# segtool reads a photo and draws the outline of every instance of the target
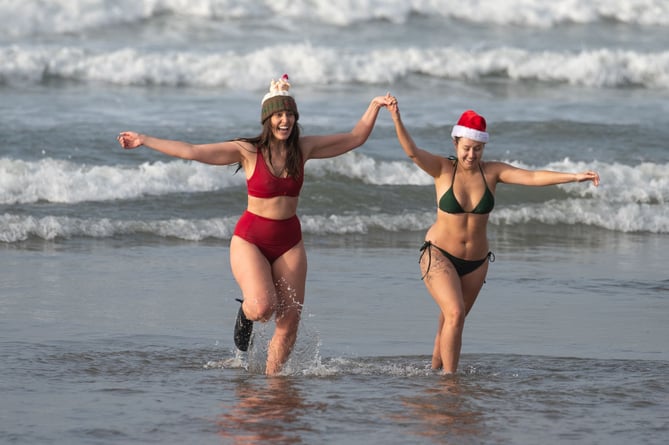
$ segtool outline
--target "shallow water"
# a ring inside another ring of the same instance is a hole
[[[429,356],[436,320],[435,307],[416,276],[415,249],[399,248],[312,247],[309,267],[322,272],[310,280],[305,314],[296,349],[282,377],[266,378],[262,373],[271,326],[256,324],[254,343],[248,355],[233,351],[231,336],[237,305],[233,299],[237,292],[227,267],[227,247],[214,245],[170,244],[120,247],[103,243],[85,250],[54,245],[52,251],[3,250],[3,282],[2,325],[3,440],[14,443],[145,443],[149,442],[254,443],[271,438],[279,443],[347,443],[361,439],[375,443],[533,443],[540,437],[549,443],[658,443],[666,430],[668,359],[663,339],[668,335],[665,320],[667,281],[648,284],[631,295],[622,276],[616,286],[593,273],[591,279],[576,278],[571,260],[548,249],[509,257],[501,250],[479,301],[467,322],[460,372],[456,377],[442,376],[429,369]],[[537,267],[537,256],[550,257],[552,268]],[[601,270],[615,266],[612,255],[600,263]]]
[[[0,442],[21,444],[196,443],[444,443],[467,444],[514,443],[663,444],[669,428],[667,326],[669,279],[665,266],[669,247],[669,130],[666,125],[669,99],[669,12],[665,1],[596,0],[586,3],[507,0],[466,5],[453,2],[359,1],[353,9],[328,1],[294,1],[287,5],[259,0],[150,1],[58,0],[39,4],[10,0],[0,6],[0,141]],[[228,242],[245,202],[244,179],[230,167],[210,167],[171,159],[147,150],[121,151],[114,137],[126,128],[199,143],[258,134],[259,102],[271,78],[290,74],[304,135],[349,131],[373,97],[390,91],[398,97],[405,123],[419,146],[448,156],[451,127],[463,110],[473,108],[487,117],[491,138],[484,157],[524,167],[570,171],[595,168],[603,179],[599,188],[581,184],[535,189],[499,186],[488,230],[495,257],[482,293],[466,323],[460,372],[448,378],[428,369],[437,315],[417,271],[418,248],[434,216],[435,199],[431,179],[406,159],[397,142],[389,116],[383,111],[366,145],[338,159],[309,162],[299,208],[309,260],[306,306],[295,351],[282,376],[267,379],[262,373],[271,325],[258,325],[250,354],[237,354],[231,338],[239,291],[230,273]]]

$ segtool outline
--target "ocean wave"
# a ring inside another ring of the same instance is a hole
[[[131,200],[149,196],[159,196],[177,193],[197,193],[219,191],[234,187],[243,187],[246,181],[243,174],[234,174],[234,168],[205,165],[200,163],[178,160],[166,162],[143,163],[136,166],[91,166],[70,161],[47,158],[36,161],[30,161],[0,158],[0,204],[8,205],[44,202],[71,204],[86,202],[103,202],[115,200]],[[595,198],[609,204],[647,204],[651,206],[662,206],[669,201],[669,164],[643,163],[632,165],[598,162],[588,163],[566,159],[539,166],[532,166],[513,161],[506,161],[520,168],[562,171],[582,171],[595,168],[603,180],[599,188],[581,184],[566,184],[557,186],[573,198]],[[375,186],[432,186],[432,179],[409,161],[381,161],[359,152],[352,152],[335,158],[309,161],[304,169],[308,181],[335,175]]]
[[[77,47],[51,47],[47,45],[15,45],[0,47],[0,84],[39,84],[57,79],[79,82],[98,82],[126,86],[144,86],[157,85],[175,87],[229,88],[253,91],[266,84],[266,72],[288,72],[298,85],[348,84],[391,84],[416,74],[437,78],[469,81],[500,78],[515,82],[531,81],[552,84],[568,84],[600,88],[624,88],[632,86],[653,89],[669,89],[669,51],[655,52],[603,49],[572,51],[536,51],[507,47],[474,50],[454,47],[438,48],[390,48],[364,52],[328,47],[318,47],[306,44],[268,46],[246,54],[209,52],[151,51],[127,48],[109,51],[94,51]],[[263,69],[247,70],[248,66],[263,66]],[[239,76],[239,72],[249,72],[244,76]]]
[[[496,209],[490,220],[491,224],[504,225],[511,225],[535,223],[550,225],[573,225],[580,224],[625,233],[646,232],[664,234],[669,233],[669,210],[664,206],[631,203],[619,205],[612,205],[603,201],[591,200],[584,201],[568,200],[562,201],[553,200],[539,205],[516,205],[506,208]]]
[[[472,3],[464,3],[453,0],[363,0],[340,2],[325,0],[293,0],[287,3],[270,0],[200,0],[196,2],[176,0],[44,0],[27,2],[22,0],[8,0],[0,3],[0,13],[5,19],[0,36],[15,36],[75,33],[96,28],[158,19],[167,15],[194,17],[217,21],[238,21],[261,20],[271,23],[286,21],[308,21],[338,26],[345,26],[377,20],[403,23],[415,14],[487,24],[535,27],[549,27],[569,23],[589,24],[609,21],[644,26],[665,26],[669,24],[669,5],[663,0],[595,0],[577,3],[570,0],[559,0],[548,2],[540,0],[490,0]]]
[[[201,193],[225,190],[235,186],[241,206],[245,197],[243,191],[244,177],[230,170],[183,161],[145,163],[135,167],[123,166],[84,166],[69,161],[46,159],[32,162],[0,158],[0,204],[8,206],[0,220],[0,241],[12,243],[34,237],[47,240],[77,237],[111,237],[136,234],[196,241],[209,238],[229,239],[236,223],[236,216],[205,219],[190,215],[186,218],[136,219],[89,217],[17,213],[15,208],[24,204],[57,203],[71,206],[74,212],[78,203],[136,200],[149,196],[164,196],[176,193]],[[603,182],[598,188],[588,184],[566,184],[551,188],[552,192],[538,200],[531,193],[532,188],[499,186],[498,193],[506,193],[503,204],[498,205],[490,218],[491,224],[549,224],[586,225],[613,231],[669,233],[669,164],[642,163],[637,165],[595,162],[588,164],[565,159],[542,166],[513,165],[521,167],[562,171],[582,171],[591,167],[600,173]],[[300,214],[303,230],[314,235],[336,236],[374,232],[402,232],[428,229],[434,218],[434,208],[403,210],[381,212],[349,211],[346,202],[333,202],[328,212],[309,210]],[[380,161],[359,153],[351,153],[337,158],[307,163],[307,182],[319,183],[319,179],[335,176],[346,177],[350,189],[368,184],[378,187],[378,193],[383,193],[383,186],[392,185],[395,194],[398,186],[423,186],[432,193],[432,180],[408,161]],[[40,206],[41,212],[49,212],[48,207]]]
[[[177,218],[166,220],[151,221],[137,220],[114,220],[107,218],[83,218],[63,216],[52,216],[38,217],[27,215],[4,214],[0,216],[0,242],[11,243],[23,241],[33,238],[46,240],[67,239],[84,237],[105,239],[120,236],[142,235],[163,238],[171,238],[189,241],[198,241],[209,238],[220,239],[230,239],[234,230],[237,218],[223,218],[207,220],[192,220]]]
[[[238,216],[203,219],[172,218],[159,220],[128,220],[104,218],[86,218],[63,216],[48,216],[38,217],[29,215],[6,213],[0,216],[0,243],[15,243],[35,238],[45,240],[69,239],[82,237],[104,239],[139,235],[145,237],[167,238],[189,241],[201,241],[209,239],[229,240],[234,231]],[[582,225],[617,232],[629,233],[644,232],[662,234],[669,234],[669,209],[665,206],[631,203],[615,205],[593,199],[569,199],[565,200],[552,200],[539,204],[522,204],[507,206],[498,206],[490,217],[491,224],[500,226],[530,224],[555,225]],[[334,214],[300,214],[303,232],[308,235],[336,237],[376,232],[401,233],[427,230],[434,221],[434,210],[420,212],[378,213],[370,215]]]
[[[161,195],[186,192],[193,193],[219,190],[244,184],[244,175],[232,175],[232,167],[221,168],[193,162],[180,161],[145,163],[135,167],[119,166],[92,166],[80,164],[70,161],[47,158],[37,161],[28,161],[4,158],[0,160],[0,204],[10,205],[43,202],[73,204],[90,201],[130,200],[152,195]]]

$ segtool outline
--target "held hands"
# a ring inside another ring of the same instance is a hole
[[[391,96],[390,93],[387,93],[386,98],[388,102],[387,104],[387,108],[390,113],[392,118],[395,119],[400,116],[399,115],[399,110],[398,101],[396,97],[395,96]]]
[[[381,96],[375,97],[372,101],[374,104],[380,107],[384,107],[389,108],[392,106],[397,104],[397,99],[388,92],[385,96]]]
[[[116,137],[121,147],[125,149],[133,149],[143,145],[143,136],[135,132],[127,131],[121,133]]]

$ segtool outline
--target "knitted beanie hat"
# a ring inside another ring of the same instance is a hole
[[[294,99],[289,92],[290,86],[288,75],[284,74],[278,81],[271,80],[269,91],[262,99],[261,116],[261,121],[262,123],[274,113],[282,111],[290,111],[294,113],[297,122],[299,115],[296,103]]]
[[[484,118],[472,110],[466,110],[461,116],[457,123],[453,128],[451,134],[452,138],[463,137],[484,143],[487,143],[489,139],[489,135],[486,131],[486,122]]]

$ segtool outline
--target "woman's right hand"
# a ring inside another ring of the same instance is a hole
[[[125,149],[133,149],[143,145],[143,136],[135,132],[127,131],[119,133],[117,139],[121,147]]]
[[[399,107],[397,98],[394,96],[390,96],[389,92],[388,95],[388,103],[387,108],[390,113],[393,120],[399,118]]]

